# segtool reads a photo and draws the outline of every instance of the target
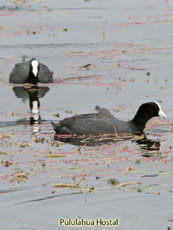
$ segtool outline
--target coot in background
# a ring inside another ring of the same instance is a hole
[[[22,58],[22,62],[21,63],[17,63],[10,73],[9,80],[10,83],[19,84],[29,83],[33,84],[42,83],[53,83],[53,76],[52,78],[53,72],[51,72],[47,66],[39,62],[37,59],[33,58],[29,61],[25,62],[26,57],[25,54]]]
[[[60,121],[56,124],[52,122],[52,125],[57,134],[69,134],[86,135],[91,134],[95,135],[102,134],[125,133],[140,134],[144,131],[147,121],[153,117],[159,116],[166,118],[166,116],[162,110],[160,104],[157,102],[149,102],[141,105],[133,119],[129,121],[123,121],[116,118],[110,113],[107,109],[96,106],[97,113],[86,114],[76,115],[65,119]]]

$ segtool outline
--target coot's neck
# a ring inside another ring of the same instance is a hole
[[[137,112],[137,113],[134,117],[130,122],[132,125],[133,126],[134,126],[137,132],[143,132],[145,128],[147,121],[152,117],[150,117],[146,114],[147,115],[143,114],[139,113],[141,112]]]
[[[33,73],[31,72],[33,71],[29,71],[28,80],[27,78],[27,83],[36,84],[38,83],[38,77],[35,77]]]

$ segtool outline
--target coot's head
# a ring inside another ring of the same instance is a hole
[[[140,106],[135,116],[132,121],[134,125],[138,127],[139,129],[139,131],[143,131],[148,120],[149,120],[153,117],[155,117],[159,116],[164,118],[168,118],[167,117],[164,112],[163,112],[159,103],[157,102],[147,102],[149,103],[145,103]]]
[[[38,59],[37,61],[34,57],[32,60],[31,58],[30,65],[30,71],[35,78],[39,77],[38,76],[39,70],[39,64]]]
[[[166,119],[168,117],[166,115],[162,110],[160,105],[157,101],[153,102],[157,105],[159,110],[158,111],[158,115],[156,115],[162,117]]]

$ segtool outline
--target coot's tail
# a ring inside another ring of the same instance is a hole
[[[51,121],[51,123],[53,127],[53,128],[56,132],[59,126],[60,128],[60,124],[59,123],[55,123]]]
[[[26,59],[27,57],[28,56],[24,55],[22,57],[22,62],[25,63],[26,63]]]
[[[53,127],[54,131],[55,129],[56,134],[63,134],[61,135],[68,134],[66,135],[70,134],[73,134],[71,130],[67,127],[62,125],[60,122],[56,123],[55,123],[51,121],[51,123]]]

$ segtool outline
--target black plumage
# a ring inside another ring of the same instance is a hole
[[[25,56],[23,56],[22,59],[23,60],[21,63],[17,63],[13,69],[12,70],[9,77],[9,83],[19,84],[32,83],[30,84],[45,83],[53,83],[53,76],[52,78],[53,72],[51,72],[47,66],[41,63],[34,58],[26,62],[25,60]],[[34,63],[34,61],[36,65],[38,62],[38,66],[35,67],[32,63]],[[36,69],[34,71],[34,68],[38,68]]]
[[[95,135],[102,134],[125,133],[139,134],[143,132],[146,125],[147,121],[153,117],[159,116],[167,118],[161,109],[161,107],[158,102],[149,102],[141,105],[133,119],[128,121],[123,121],[119,119],[114,117],[107,109],[96,106],[97,113],[86,114],[76,115],[69,118],[66,118],[60,121],[56,124],[52,122],[52,125],[57,134],[67,134],[86,135],[90,134]]]

